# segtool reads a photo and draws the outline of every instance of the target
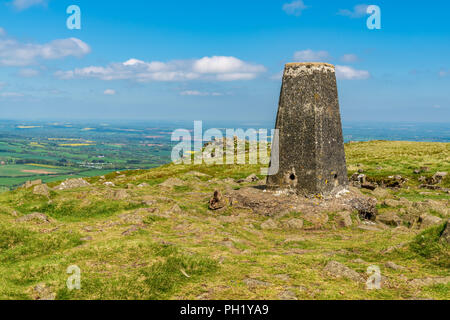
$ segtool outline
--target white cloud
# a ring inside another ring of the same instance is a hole
[[[6,32],[4,28],[0,27],[0,37],[6,36]]]
[[[207,93],[194,90],[186,90],[188,91],[184,91],[180,92],[180,95],[191,96],[203,96],[208,95]]]
[[[180,92],[180,95],[187,96],[221,96],[224,94],[217,92],[203,92],[195,90],[188,90]]]
[[[0,93],[0,95],[1,97],[10,98],[22,97],[25,96],[21,93],[13,92],[2,92],[4,93]]]
[[[354,6],[352,10],[344,9],[340,9],[337,14],[339,15],[351,17],[349,18],[360,18],[365,16],[366,14],[367,16],[367,9],[369,5],[365,4],[359,4],[355,6]]]
[[[34,77],[39,75],[41,73],[38,70],[26,68],[27,69],[21,69],[18,73],[18,75],[25,78],[29,78]]]
[[[13,39],[6,38],[4,39],[0,39],[0,66],[27,66],[36,63],[38,59],[49,60],[60,59],[68,56],[81,57],[91,52],[89,45],[76,38],[58,39],[45,44],[21,43]]]
[[[251,80],[255,78],[256,78],[257,74],[255,73],[224,73],[222,74],[217,74],[216,79],[220,81],[227,81],[246,80]]]
[[[84,78],[94,78],[108,81],[113,80],[134,80],[139,82],[160,81],[184,81],[202,79],[220,81],[248,80],[256,78],[259,74],[266,71],[265,67],[261,65],[250,64],[234,57],[216,56],[211,57],[206,57],[196,60],[177,60],[166,62],[155,61],[147,62],[136,59],[130,59],[122,63],[112,63],[107,66],[93,66],[66,71],[60,71],[54,74],[58,77],[63,79]]]
[[[310,49],[306,49],[308,50],[298,51],[294,53],[294,60],[300,62],[321,62],[326,61],[331,59],[331,57],[327,51],[314,51]]]
[[[358,70],[351,67],[350,66],[336,65],[335,67],[336,71],[336,75],[338,79],[347,80],[362,80],[370,78],[370,74],[368,71],[364,70]]]
[[[287,3],[283,5],[283,9],[287,14],[291,15],[300,16],[303,11],[309,7],[307,6],[306,6],[302,0],[297,0],[290,3]]]
[[[443,69],[439,71],[439,75],[440,77],[444,77],[448,75],[449,73],[449,72]]]
[[[193,71],[200,73],[253,73],[264,72],[265,68],[260,65],[252,65],[245,62],[241,60],[231,56],[214,56],[212,57],[205,57],[198,60],[194,62],[193,67]]]
[[[12,3],[12,4],[15,8],[19,10],[23,10],[36,5],[45,6],[48,4],[48,0],[13,0]]]
[[[359,59],[357,55],[353,54],[345,54],[339,59],[342,61],[346,63],[352,63],[358,61],[358,59]]]
[[[107,89],[103,92],[104,94],[105,95],[116,95],[116,91],[112,89]]]

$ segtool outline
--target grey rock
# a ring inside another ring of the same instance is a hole
[[[422,214],[419,219],[420,227],[421,229],[425,229],[430,227],[433,226],[443,223],[443,219],[440,218],[432,215],[430,214]]]
[[[250,288],[253,289],[259,287],[266,287],[271,285],[271,283],[255,279],[249,278],[247,278],[242,281]]]
[[[398,226],[402,224],[402,220],[396,213],[392,212],[384,212],[386,213],[379,214],[376,218],[376,220],[384,224],[392,226]]]
[[[142,229],[142,227],[138,225],[135,225],[129,228],[121,234],[124,236],[128,236],[133,234],[141,229]]]
[[[336,261],[330,261],[326,266],[323,271],[329,275],[336,277],[342,277],[357,282],[364,282],[364,278],[358,273],[352,269]]]
[[[293,291],[289,290],[284,290],[284,291],[280,293],[279,298],[281,300],[298,300],[298,299],[296,295]]]
[[[398,265],[393,262],[389,261],[390,262],[386,262],[385,265],[388,268],[395,270],[404,270],[405,268],[406,267],[400,266]]]
[[[369,198],[357,197],[359,198],[354,198],[350,200],[350,206],[354,209],[358,211],[359,215],[362,219],[370,220],[371,221],[375,221],[378,211],[376,207],[377,203],[377,200],[373,198]]]
[[[48,197],[50,196],[50,189],[46,184],[42,184],[40,185],[36,185],[33,189],[33,194]]]
[[[268,220],[264,222],[261,224],[261,228],[264,230],[276,229],[278,226],[278,224],[272,219],[268,219]]]
[[[285,228],[289,229],[300,230],[303,228],[303,224],[304,224],[302,219],[290,219],[283,224]]]
[[[48,285],[44,284],[37,284],[33,289],[33,299],[36,300],[45,300],[49,301],[54,300],[56,299],[56,295]]]
[[[167,212],[170,214],[181,214],[185,213],[183,211],[178,204],[174,204],[170,210]]]
[[[433,277],[418,279],[411,280],[409,283],[411,286],[417,287],[421,287],[434,285],[441,284],[446,284],[450,282],[450,276],[445,276],[447,277]]]
[[[77,188],[86,187],[92,185],[80,177],[77,179],[69,179],[63,182],[58,186],[53,189],[57,190],[67,190]]]
[[[441,235],[441,240],[445,242],[450,244],[450,222],[447,222],[446,226],[442,234]]]
[[[244,179],[241,179],[236,182],[238,183],[250,183],[258,181],[260,179],[255,175],[257,174],[251,174],[251,175]]]
[[[136,186],[139,188],[144,188],[149,187],[149,184],[144,182],[145,183],[142,183]]]
[[[29,222],[33,221],[39,223],[39,224],[43,224],[50,223],[48,216],[42,213],[35,212],[24,216],[17,219],[16,221],[21,223],[25,222]]]
[[[352,225],[352,221],[351,216],[349,212],[343,211],[345,212],[340,212],[336,214],[335,220],[338,226],[342,228],[348,227]]]
[[[159,184],[160,187],[171,188],[175,187],[176,186],[182,186],[186,185],[186,182],[178,178],[170,178],[163,182],[164,183]]]

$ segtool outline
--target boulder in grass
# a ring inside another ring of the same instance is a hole
[[[352,225],[352,220],[351,216],[349,212],[348,212],[345,211],[337,213],[337,214],[335,218],[336,224],[337,222],[338,227],[344,228],[349,227]]]
[[[251,175],[244,179],[241,179],[236,182],[240,183],[252,183],[257,181],[260,179],[255,175],[257,174],[251,174]]]
[[[303,229],[303,225],[304,223],[302,219],[297,219],[293,218],[295,219],[291,219],[283,223],[283,225],[286,229],[299,230]]]
[[[33,188],[33,194],[48,197],[50,196],[50,188],[45,184],[40,184],[42,185],[38,185]]]
[[[436,216],[434,216],[430,214],[422,214],[419,218],[420,227],[421,229],[425,229],[433,226],[438,225],[443,223],[443,220],[440,218]]]
[[[399,226],[402,224],[402,220],[396,213],[392,212],[386,212],[381,214],[376,217],[376,220],[386,225],[393,226]]]
[[[46,214],[35,212],[30,214],[29,214],[19,218],[16,221],[20,223],[29,222],[35,222],[39,224],[45,224],[50,223],[50,220]]]
[[[77,188],[86,187],[92,185],[85,180],[81,178],[77,178],[79,179],[69,179],[63,182],[59,185],[54,188],[56,190],[67,190]]]
[[[178,178],[170,178],[163,182],[164,183],[159,184],[160,187],[167,188],[172,188],[176,186],[183,186],[187,184],[182,180]]]
[[[357,282],[365,282],[364,278],[358,273],[352,269],[336,261],[330,261],[326,266],[324,269],[324,272],[329,275],[335,277],[340,278],[344,278]]]

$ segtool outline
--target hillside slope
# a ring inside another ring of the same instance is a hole
[[[374,190],[352,187],[349,196],[377,198],[377,221],[365,221],[358,211],[345,205],[329,206],[330,201],[319,197],[312,199],[297,199],[282,210],[270,206],[271,195],[264,193],[264,181],[261,175],[258,180],[244,178],[260,172],[259,165],[207,166],[167,165],[151,170],[114,173],[104,177],[86,178],[87,183],[72,181],[39,186],[0,194],[0,299],[419,299],[450,299],[450,258],[446,222],[449,216],[449,196],[450,178],[444,174],[438,181],[433,180],[436,172],[450,172],[450,144],[440,143],[388,142],[377,141],[346,144],[349,177],[358,171],[367,176],[368,185],[381,185]],[[81,290],[67,290],[67,267],[77,265],[81,271]],[[368,266],[378,266],[381,272],[381,289],[367,290]],[[223,194],[219,211],[209,209],[209,202],[215,190]]]

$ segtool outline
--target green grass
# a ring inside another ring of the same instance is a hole
[[[187,166],[165,165],[151,170],[131,170],[119,173],[114,171],[106,174],[106,180],[114,182],[116,187],[107,189],[98,177],[87,178],[92,186],[72,190],[52,191],[50,198],[34,195],[31,190],[17,190],[0,194],[0,299],[31,299],[35,297],[34,286],[45,283],[59,299],[278,299],[285,290],[291,291],[300,299],[409,299],[413,298],[450,299],[449,284],[442,284],[418,288],[412,287],[408,282],[414,279],[441,277],[449,274],[449,246],[438,239],[445,225],[422,231],[416,230],[401,231],[391,228],[378,232],[359,229],[356,225],[346,228],[336,228],[333,223],[337,212],[329,212],[329,222],[318,230],[304,220],[304,230],[289,230],[282,226],[285,221],[294,218],[301,219],[303,212],[293,212],[281,218],[273,218],[281,226],[273,230],[262,230],[260,226],[267,218],[242,210],[209,211],[207,202],[214,190],[238,189],[232,184],[228,185],[220,180],[231,177],[239,179],[260,171],[259,165]],[[409,179],[405,188],[389,191],[387,197],[405,197],[415,202],[432,199],[444,205],[450,200],[447,193],[436,191],[437,195],[421,195],[414,169],[426,165],[432,168],[428,175],[438,171],[450,171],[448,144],[439,144],[396,142],[365,142],[346,145],[349,175],[361,168],[372,179],[384,179],[393,174],[401,174]],[[388,282],[381,290],[367,290],[364,285],[346,279],[326,276],[323,270],[329,260],[335,260],[351,268],[366,278],[368,265],[377,265]],[[67,266],[76,265],[81,269],[81,290],[70,291],[66,288]],[[14,211],[18,217],[37,211],[47,214],[51,219],[50,224],[18,223]],[[111,200],[108,196],[112,190],[119,190],[130,184],[136,185],[146,182],[149,187],[126,189],[130,197],[124,200]],[[186,183],[183,187],[163,188],[157,185],[170,177],[178,177]],[[245,279],[254,279],[267,282],[267,286],[249,287]],[[198,178],[184,175],[190,171],[198,171],[211,176]],[[399,271],[384,266],[389,260],[405,268]],[[380,205],[380,211],[399,211],[406,208],[396,208]],[[430,213],[449,219],[444,213],[426,209]],[[175,212],[171,209],[177,203],[183,212]],[[156,200],[151,206],[142,204],[144,200]],[[387,249],[403,243],[403,245],[386,253]]]
[[[450,252],[448,246],[441,241],[440,242],[440,237],[443,232],[445,228],[447,223],[445,223],[442,225],[430,228],[421,233],[412,241],[410,245],[410,249],[415,253],[421,256],[431,262],[446,269],[450,269]]]

